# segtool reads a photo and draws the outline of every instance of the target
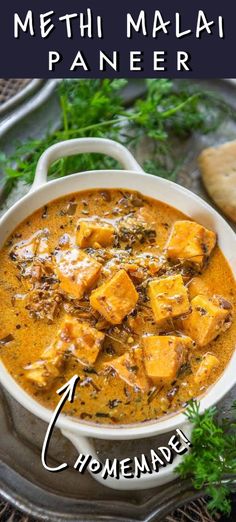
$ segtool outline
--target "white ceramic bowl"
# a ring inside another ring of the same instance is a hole
[[[123,188],[138,191],[145,195],[166,203],[178,209],[193,219],[216,232],[218,236],[219,245],[236,277],[236,237],[233,231],[223,218],[210,206],[200,198],[186,189],[172,182],[145,173],[127,149],[121,145],[110,140],[93,138],[84,138],[61,142],[47,149],[41,157],[36,170],[34,183],[29,193],[8,210],[0,222],[1,247],[7,238],[20,223],[37,209],[57,198],[78,191],[95,188]],[[174,430],[185,425],[185,431],[187,435],[186,418],[183,413],[178,413],[169,417],[146,423],[124,426],[114,426],[98,425],[72,418],[61,414],[56,424],[61,430],[73,443],[81,453],[90,453],[96,457],[92,442],[87,437],[118,440],[135,439],[150,437]],[[71,175],[67,177],[47,182],[47,174],[50,164],[58,158],[85,152],[104,153],[116,159],[121,163],[125,170],[99,171],[84,172]],[[20,387],[10,375],[4,365],[0,362],[0,382],[17,401],[36,416],[49,423],[52,413],[37,402]],[[201,399],[200,406],[202,411],[216,403],[225,395],[236,382],[236,351],[221,377],[207,392]],[[151,475],[141,475],[141,478],[131,480],[123,478],[118,481],[112,478],[105,480],[104,485],[119,489],[133,489],[149,487],[167,482],[174,477],[174,464]],[[102,482],[103,480],[99,474],[93,477]],[[180,460],[176,459],[175,464]]]

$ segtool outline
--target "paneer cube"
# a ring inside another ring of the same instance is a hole
[[[68,346],[62,337],[64,332],[64,321],[62,326],[58,331],[53,342],[48,346],[45,348],[41,355],[41,359],[45,361],[52,361],[55,366],[60,366],[62,358],[63,358],[65,354],[68,350]]]
[[[60,283],[62,290],[71,295],[79,299],[95,284],[99,276],[102,265],[90,256],[76,248],[72,248],[69,250],[60,250],[56,256],[55,263],[55,271]]]
[[[170,318],[175,318],[188,312],[190,308],[187,289],[184,285],[182,275],[178,274],[172,276],[155,279],[149,283],[148,291],[155,320],[158,323]]]
[[[26,375],[27,379],[33,382],[37,387],[42,388],[50,387],[53,384],[54,380],[60,376],[60,366],[55,365],[52,361],[48,360],[44,361],[45,360],[39,360],[26,367]]]
[[[136,334],[137,335],[141,335],[145,328],[145,317],[144,317],[140,314],[138,314],[134,316],[132,315],[130,315],[127,320],[127,324],[130,330]]]
[[[167,255],[170,260],[174,260],[185,261],[195,265],[199,270],[202,269],[205,263],[209,257],[216,243],[216,234],[195,222],[185,220],[175,221],[171,234],[166,246]]]
[[[192,339],[185,337],[184,338],[171,335],[165,336],[150,335],[150,336],[143,336],[143,343],[144,363],[147,375],[155,384],[168,383],[175,378],[180,367],[186,360],[188,349],[192,347]]]
[[[41,356],[41,359],[29,365],[25,368],[26,374],[27,379],[31,381],[40,388],[48,388],[52,385],[56,378],[60,377],[60,372],[62,368],[65,361],[64,357],[67,347],[67,346],[60,338],[61,329],[59,330],[54,341],[53,341],[51,345],[44,350]]]
[[[150,219],[146,221],[140,217],[137,213],[133,214],[129,214],[121,217],[117,223],[117,227],[118,237],[121,244],[124,243],[132,246],[136,245],[140,245],[140,242],[144,243],[154,246],[156,242],[156,227]]]
[[[100,351],[105,335],[95,328],[91,327],[89,323],[85,322],[81,322],[75,317],[67,315],[63,321],[61,327],[58,331],[54,340],[49,347],[42,352],[40,360],[37,361],[25,368],[27,379],[32,380],[39,388],[49,387],[60,374],[62,368],[64,363],[69,356],[74,356],[81,364],[89,367],[94,364]]]
[[[198,295],[191,300],[191,307],[192,311],[189,315],[182,319],[183,331],[192,338],[201,347],[206,345],[216,338],[219,334],[227,329],[231,325],[232,305],[230,303],[220,296],[214,296],[210,298],[202,295]]]
[[[134,308],[137,302],[139,296],[130,278],[127,274],[125,270],[121,269],[114,276],[92,292],[90,298],[90,305],[96,310],[109,322],[113,324],[117,324],[121,323],[125,316],[129,314]]]
[[[136,348],[127,352],[126,352],[121,356],[114,359],[104,364],[104,368],[112,368],[116,372],[119,377],[132,387],[140,389],[142,392],[146,392],[150,389],[150,384],[145,371],[143,359],[143,355],[142,348]]]
[[[105,335],[104,333],[99,331],[86,322],[80,322],[75,317],[67,316],[64,321],[63,326],[61,333],[61,339],[68,343],[69,350],[72,355],[83,365],[88,366],[92,366],[95,362],[97,358],[103,343]]]
[[[214,354],[206,353],[203,357],[201,362],[194,377],[194,380],[196,384],[201,385],[208,384],[208,381],[211,374],[219,365],[220,364],[218,358],[213,355]]]
[[[77,225],[76,238],[76,242],[80,248],[86,248],[90,247],[95,248],[107,247],[113,244],[114,236],[114,227],[110,224],[105,222],[99,221],[80,221]]]
[[[199,276],[196,276],[190,280],[190,282],[188,285],[188,290],[190,299],[191,299],[198,295],[203,295],[207,296],[211,295],[210,289],[209,288],[207,284],[203,278]]]

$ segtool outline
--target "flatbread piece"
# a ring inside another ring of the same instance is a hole
[[[206,189],[214,201],[223,212],[232,220],[236,223],[236,139],[214,148],[212,147],[204,149],[198,158],[198,162],[203,181]]]

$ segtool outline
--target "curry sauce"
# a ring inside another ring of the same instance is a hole
[[[161,202],[124,189],[80,191],[59,199],[38,210],[17,227],[0,252],[0,296],[2,304],[0,314],[0,356],[10,373],[25,390],[44,406],[54,409],[58,400],[57,390],[75,374],[80,376],[74,403],[65,405],[65,413],[96,423],[123,424],[148,421],[173,413],[185,407],[188,401],[199,396],[218,379],[228,363],[235,347],[236,327],[235,313],[236,285],[230,268],[218,246],[215,233],[192,221],[176,209]]]

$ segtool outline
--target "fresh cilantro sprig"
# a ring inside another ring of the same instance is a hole
[[[137,100],[132,107],[127,107],[122,96],[122,89],[126,86],[127,80],[114,79],[94,80],[64,80],[58,87],[58,93],[60,105],[60,122],[58,130],[49,130],[45,137],[39,140],[31,139],[17,145],[15,152],[9,158],[0,153],[0,166],[6,178],[6,187],[9,192],[19,178],[30,184],[33,180],[37,161],[45,149],[56,142],[67,139],[79,137],[107,137],[111,139],[122,141],[127,146],[136,145],[139,140],[147,137],[158,143],[158,154],[154,156],[151,172],[174,180],[176,176],[176,160],[173,160],[173,168],[166,164],[166,159],[170,160],[171,152],[169,145],[172,134],[185,139],[195,131],[203,133],[216,129],[231,110],[228,105],[214,94],[199,90],[189,85],[181,84],[178,90],[171,80],[165,79],[154,79],[146,81],[146,92],[143,98]],[[85,170],[108,169],[117,166],[116,162],[110,158],[96,154],[83,154],[60,160],[54,163],[50,171],[50,177],[58,177]]]
[[[225,418],[222,420],[217,419],[217,410],[215,406],[208,409],[201,415],[199,411],[199,403],[195,401],[191,401],[186,411],[186,415],[188,419],[193,425],[192,438],[191,437],[192,447],[191,451],[187,454],[177,469],[178,472],[182,478],[191,478],[194,488],[200,490],[204,489],[209,498],[208,507],[212,513],[221,512],[225,514],[229,514],[231,509],[230,496],[231,491],[236,490],[236,402],[232,405],[233,419]]]

